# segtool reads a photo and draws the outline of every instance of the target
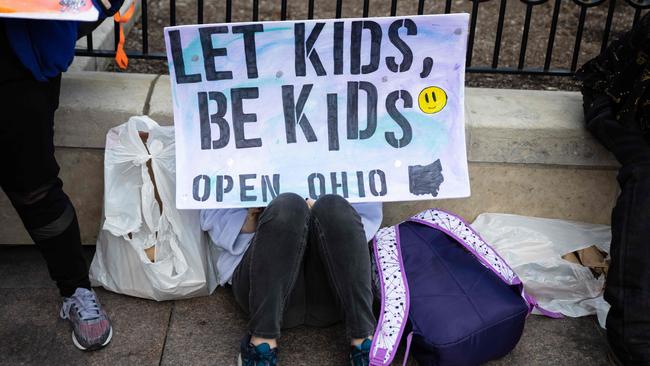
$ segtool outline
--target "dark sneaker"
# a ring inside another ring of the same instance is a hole
[[[269,344],[265,343],[255,346],[250,343],[250,335],[246,335],[242,340],[240,346],[240,354],[238,360],[238,366],[275,366],[277,363],[277,348],[270,349]]]
[[[351,366],[369,366],[369,354],[372,343],[371,339],[365,339],[361,345],[353,346],[352,345],[349,357]]]
[[[77,288],[74,294],[70,297],[64,298],[63,305],[60,312],[60,318],[70,320],[72,328],[72,339],[75,346],[82,350],[95,350],[106,346],[110,341],[112,337],[112,329],[109,318],[106,313],[102,308],[93,291],[83,288]]]

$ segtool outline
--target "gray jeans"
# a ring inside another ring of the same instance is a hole
[[[304,199],[295,194],[285,193],[275,198],[259,217],[258,227],[247,252],[235,271],[232,282],[235,299],[250,317],[249,330],[251,335],[266,338],[279,338],[281,328],[288,328],[299,325],[326,326],[345,320],[349,335],[354,338],[365,338],[374,332],[375,320],[372,310],[372,301],[370,257],[361,218],[348,202],[340,196],[328,195],[319,198],[310,211]]]

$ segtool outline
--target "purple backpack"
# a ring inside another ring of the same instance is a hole
[[[515,347],[521,336],[526,318],[537,305],[534,299],[525,293],[522,282],[504,260],[461,218],[441,210],[429,209],[398,225],[380,229],[373,241],[375,286],[381,293],[381,311],[370,354],[370,365],[390,365],[403,335],[407,334],[406,364],[410,348],[419,365],[476,365],[505,356]],[[556,318],[560,315],[537,308],[545,315]]]

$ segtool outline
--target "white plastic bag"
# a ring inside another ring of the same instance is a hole
[[[177,299],[210,294],[215,289],[217,282],[206,235],[200,229],[199,210],[176,210],[175,205],[175,151],[173,127],[162,127],[147,116],[131,117],[128,122],[108,131],[105,154],[103,218],[95,255],[90,268],[90,277],[93,285],[100,285],[109,290],[129,295],[157,300]],[[162,207],[162,214],[155,196],[155,189],[146,164],[149,159]],[[146,256],[145,249],[155,246],[155,258],[153,262]],[[140,137],[139,132],[148,132],[146,147]]]
[[[514,215],[486,213],[479,215],[472,225],[488,243],[492,245],[521,278],[527,292],[534,296],[543,308],[572,317],[597,314],[600,325],[604,328],[609,305],[603,298],[605,279],[603,275],[596,279],[589,269],[581,265],[564,260],[562,255],[595,245],[600,250],[609,253],[611,231],[609,226],[583,223],[563,220],[538,218]]]

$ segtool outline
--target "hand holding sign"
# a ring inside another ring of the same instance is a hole
[[[260,208],[249,208],[247,214],[245,221],[240,231],[242,233],[254,233],[257,228],[258,220],[260,213],[261,215],[262,209]]]
[[[408,200],[437,197],[442,198],[468,196],[469,190],[464,134],[463,107],[464,62],[467,34],[467,14],[293,22],[273,22],[166,27],[165,35],[172,84],[177,143],[177,204],[179,208],[201,208],[265,206],[281,192],[292,192],[315,199],[326,193],[338,194],[353,202]]]

